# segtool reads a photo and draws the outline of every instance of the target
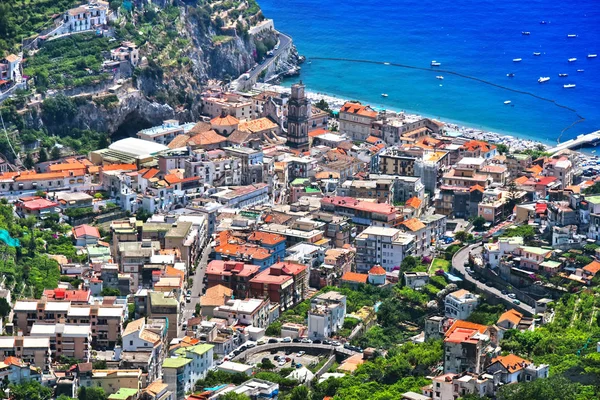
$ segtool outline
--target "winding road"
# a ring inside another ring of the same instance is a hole
[[[502,294],[500,290],[494,287],[486,285],[478,281],[471,275],[466,272],[465,265],[467,262],[469,257],[469,253],[477,254],[482,252],[483,247],[482,243],[477,243],[465,247],[458,251],[454,256],[452,260],[452,265],[454,269],[461,273],[464,277],[464,279],[476,286],[478,290],[488,295],[496,297],[502,300],[506,304],[510,304],[510,306],[528,315],[535,315],[535,311],[534,308],[522,302],[518,305],[512,302],[515,301],[506,295]]]

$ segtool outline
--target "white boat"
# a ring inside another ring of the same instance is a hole
[[[445,78],[442,76],[436,76],[436,79],[442,80]]]
[[[521,62],[522,60],[522,58],[517,58],[513,59],[513,62]]]
[[[503,102],[505,103],[503,104],[507,105],[511,103],[511,102],[512,101],[508,100]]]
[[[513,73],[509,73],[508,72],[507,77],[513,77],[516,75]]]
[[[550,77],[540,77],[538,80],[539,83],[543,83],[549,81],[550,79]]]
[[[536,56],[540,56],[541,54],[541,52],[533,52],[533,55]]]
[[[432,61],[431,62],[431,66],[441,66],[441,63],[434,60]]]
[[[522,31],[522,35],[527,35],[527,36],[531,34],[529,31]]]
[[[390,65],[390,63],[388,62],[384,62],[384,65]]]
[[[566,77],[569,75],[566,73],[559,73],[558,76],[561,77]]]
[[[573,62],[577,61],[577,58],[570,58],[569,57],[568,62]]]
[[[574,84],[566,84],[562,86],[565,88],[574,88],[577,86]]]
[[[575,34],[568,34],[567,37],[570,38],[575,38],[578,36]]]
[[[544,20],[543,20],[539,23],[541,24],[545,24],[548,23]]]
[[[382,93],[381,96],[384,97],[388,97],[388,94],[384,93]]]
[[[584,69],[578,69],[577,72],[580,73],[584,72]]]
[[[589,54],[588,53],[587,58],[596,58],[597,56],[597,54]]]

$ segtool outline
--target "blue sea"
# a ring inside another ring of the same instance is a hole
[[[552,0],[458,0],[454,1],[358,0],[259,0],[265,17],[274,18],[276,28],[292,36],[299,52],[309,60],[313,57],[361,59],[425,67],[425,71],[390,66],[342,61],[316,60],[303,64],[300,78],[309,90],[361,101],[378,108],[411,111],[477,128],[481,128],[551,143],[600,129],[600,58],[588,59],[587,54],[600,54],[600,1]],[[548,101],[438,71],[429,67],[432,60],[440,61],[442,70],[453,71],[517,90],[531,93],[575,110],[571,111]],[[536,81],[543,76],[549,76],[551,81],[541,84]],[[564,89],[563,84],[577,84],[575,89]],[[560,133],[579,120],[578,114],[585,120]],[[559,78],[558,73],[569,73],[568,78]],[[523,58],[521,63],[513,63],[513,58]],[[507,78],[506,73],[515,73],[515,78]],[[444,81],[436,79],[436,75],[444,75]],[[568,58],[577,58],[577,62],[569,63]],[[577,38],[567,38],[567,34],[576,34]],[[541,56],[533,56],[533,52],[541,52]],[[530,35],[521,35],[526,30]]]

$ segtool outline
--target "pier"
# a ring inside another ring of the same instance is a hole
[[[547,150],[548,152],[553,154],[565,149],[574,149],[582,147],[586,145],[595,145],[600,139],[600,130],[599,130],[592,133],[579,135],[575,138],[567,141]]]

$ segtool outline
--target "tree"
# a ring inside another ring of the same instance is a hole
[[[24,161],[23,160],[23,165],[24,165],[26,169],[32,169],[35,164],[35,162],[31,154],[32,153],[28,153]]]
[[[268,336],[280,336],[281,334],[282,323],[278,321],[276,321],[269,325],[265,333]]]
[[[219,400],[249,400],[251,399],[247,395],[241,394],[232,391],[225,394],[226,395],[219,396]]]
[[[53,160],[58,160],[61,156],[61,152],[59,147],[55,146],[54,146],[51,151],[51,153],[50,158]]]
[[[518,400],[522,399],[535,400],[577,400],[580,384],[572,382],[562,376],[553,376],[552,378],[542,379],[537,379],[531,382],[523,382],[502,386],[497,394],[497,400]]]
[[[121,295],[120,290],[115,288],[106,287],[102,289],[101,294],[103,296],[119,296]]]
[[[7,298],[0,298],[0,317],[4,318],[4,317],[8,316],[12,308],[11,306],[6,299]]]
[[[401,263],[401,267],[400,265],[402,271],[410,271],[414,269],[417,265],[417,260],[415,257],[411,256],[406,256]]]
[[[478,216],[474,218],[472,223],[475,230],[479,232],[482,231],[484,226],[487,221],[481,216]]]
[[[45,149],[43,148],[41,148],[38,154],[38,162],[40,162],[40,163],[48,161],[48,155]]]
[[[507,154],[509,151],[510,150],[508,145],[501,143],[497,143],[496,145],[497,149],[500,154]]]
[[[274,369],[275,367],[275,366],[269,358],[265,357],[261,360],[261,369],[270,370]]]
[[[34,380],[29,380],[16,385],[9,385],[11,396],[11,400],[50,400],[52,396],[52,390],[49,388],[41,385],[38,381]]]
[[[103,389],[99,387],[87,387],[82,386],[78,393],[78,400],[106,400],[107,397]]]
[[[290,393],[289,398],[291,400],[307,400],[309,396],[309,391],[307,387],[303,385],[299,386],[294,387]]]
[[[464,231],[457,231],[459,232],[455,232],[454,237],[457,240],[464,243],[465,242],[467,241],[469,236],[468,232]]]

